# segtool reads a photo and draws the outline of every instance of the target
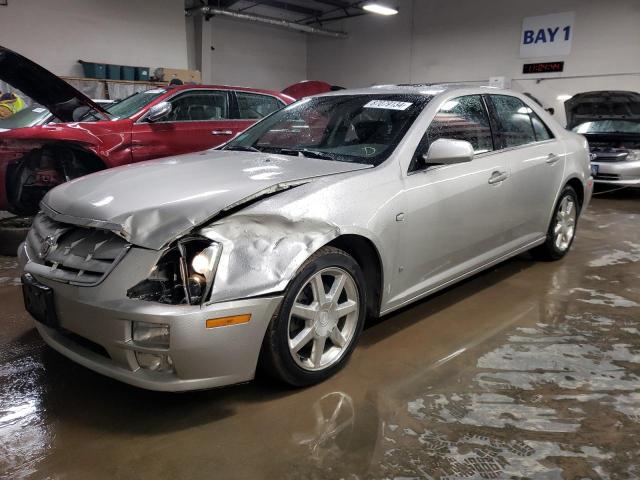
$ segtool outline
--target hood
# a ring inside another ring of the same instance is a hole
[[[640,121],[640,94],[632,91],[595,91],[577,94],[565,102],[565,108],[567,119],[567,129],[571,129],[583,123],[598,120],[625,120]]]
[[[63,221],[82,225],[99,226],[117,231],[131,243],[153,249],[160,249],[174,239],[210,219],[223,210],[228,210],[262,197],[309,181],[317,177],[371,168],[367,165],[280,155],[212,150],[203,152],[141,163],[105,170],[63,184],[50,191],[43,200],[43,208]]]
[[[5,82],[29,97],[35,102],[45,107],[59,119],[64,122],[71,122],[77,120],[73,115],[78,107],[87,107],[108,117],[108,113],[101,107],[63,80],[37,64],[15,52],[0,46],[0,80]]]

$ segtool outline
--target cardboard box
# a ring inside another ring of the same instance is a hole
[[[194,70],[183,69],[163,68],[157,68],[154,73],[154,75],[159,81],[170,82],[172,79],[177,78],[181,80],[185,83],[194,83],[198,84],[202,82],[201,77],[200,71]]]

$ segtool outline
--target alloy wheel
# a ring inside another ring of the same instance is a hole
[[[553,232],[554,232],[554,244],[557,249],[562,252],[566,251],[569,247],[574,236],[575,230],[577,211],[575,201],[568,195],[561,200],[556,216],[556,221]]]
[[[288,344],[291,355],[298,366],[308,371],[316,371],[325,369],[338,362],[347,351],[357,329],[359,313],[359,294],[355,279],[345,270],[338,267],[330,267],[314,273],[297,293],[288,318]]]

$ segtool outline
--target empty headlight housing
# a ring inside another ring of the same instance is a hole
[[[149,277],[128,290],[127,297],[169,304],[185,304],[198,305],[204,303],[209,298],[222,248],[219,243],[199,237],[191,237],[179,241],[172,247],[166,251],[152,270]]]

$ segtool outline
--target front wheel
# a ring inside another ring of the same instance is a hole
[[[364,277],[358,263],[345,252],[333,247],[323,247],[303,264],[285,292],[282,304],[272,319],[265,336],[261,358],[261,366],[273,376],[294,386],[311,385],[325,380],[343,367],[353,350],[362,329],[366,313],[366,298]]]
[[[547,233],[547,237],[545,243],[537,247],[533,251],[534,255],[539,259],[549,261],[558,260],[566,255],[570,248],[574,240],[579,212],[579,204],[576,192],[571,186],[566,186],[563,190],[558,201]]]

